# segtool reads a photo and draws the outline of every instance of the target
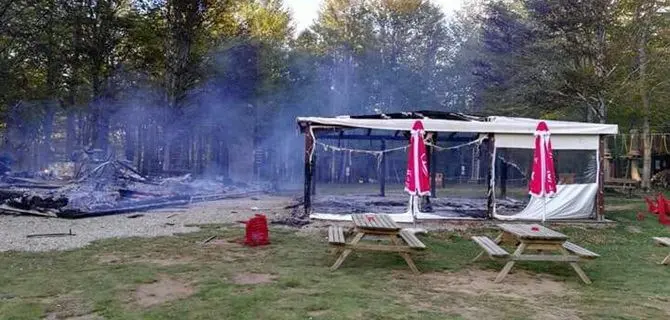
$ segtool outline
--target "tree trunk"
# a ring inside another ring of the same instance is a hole
[[[38,165],[39,169],[46,168],[51,161],[52,151],[52,137],[53,131],[54,109],[52,103],[48,102],[45,107],[46,109],[45,115],[42,121],[43,137],[41,147],[38,153]]]
[[[96,140],[94,141],[95,147],[101,150],[107,150],[109,146],[110,121],[108,116],[103,107],[99,112],[100,112],[97,118],[97,123],[94,128],[95,131],[97,131]]]
[[[647,53],[648,23],[648,16],[652,11],[642,7],[646,4],[641,4],[637,9],[638,26],[639,26],[637,37],[638,71],[639,69],[639,92],[642,103],[643,123],[643,160],[642,187],[649,190],[651,175],[651,140],[650,123],[651,109],[648,88],[646,83],[648,58]]]
[[[74,104],[74,96],[69,96],[67,100],[68,105],[63,107],[66,111],[66,139],[65,146],[67,160],[71,158],[75,150],[75,146],[77,142],[76,131],[76,124],[75,113],[71,109]]]
[[[89,126],[90,128],[90,117],[84,115],[84,112],[80,111],[78,115],[78,121],[77,121],[79,128],[78,130],[80,134],[78,136],[78,145],[83,146],[87,148],[90,147],[90,142],[91,140]]]
[[[171,149],[172,143],[173,142],[168,139],[167,139],[164,144],[163,157],[163,163],[162,170],[165,171],[169,171],[171,168],[171,157],[172,151]]]
[[[596,40],[597,50],[595,64],[595,73],[601,84],[605,82],[605,66],[606,38],[605,21],[601,21],[596,30]],[[605,123],[607,119],[607,106],[605,100],[605,94],[602,86],[598,88],[597,97],[597,106],[596,108],[598,123]]]
[[[137,126],[128,123],[125,127],[125,138],[124,149],[125,159],[133,162],[135,153],[136,146],[136,142],[135,140],[136,134],[135,134]]]

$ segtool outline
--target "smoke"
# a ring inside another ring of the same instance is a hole
[[[198,70],[189,75],[197,78],[191,87],[182,93],[175,107],[166,102],[167,93],[160,77],[150,77],[142,71],[119,67],[109,79],[103,97],[96,97],[93,103],[57,110],[50,144],[55,156],[50,159],[62,161],[71,159],[66,149],[68,135],[74,134],[73,140],[77,149],[90,148],[97,143],[91,137],[101,134],[109,138],[109,148],[117,157],[130,160],[145,173],[166,170],[169,175],[190,172],[208,176],[220,176],[247,181],[255,179],[278,183],[281,188],[294,188],[303,183],[304,140],[295,121],[298,116],[331,116],[407,110],[410,104],[399,99],[384,98],[384,94],[391,96],[403,96],[396,85],[386,87],[397,73],[391,70],[370,72],[360,61],[373,61],[376,57],[373,51],[353,58],[344,48],[322,56],[299,50],[276,49],[270,53],[260,44],[238,39],[209,53]],[[24,103],[9,113],[8,129],[4,145],[15,154],[20,141],[50,140],[40,136],[44,131],[44,123],[30,118],[35,116],[29,103]],[[70,121],[75,129],[67,131]],[[49,161],[42,159],[39,166]]]

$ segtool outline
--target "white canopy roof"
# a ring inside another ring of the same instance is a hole
[[[486,117],[486,121],[478,121],[474,120],[468,121],[436,119],[426,118],[421,120],[426,131],[439,132],[489,133],[510,134],[534,134],[537,123],[542,120],[524,118],[499,117]],[[334,117],[336,118],[316,117],[298,117],[297,122],[303,124],[346,127],[398,131],[396,130],[406,131],[410,129],[416,119],[360,119],[347,116]],[[546,120],[552,135],[609,135],[618,133],[618,125],[560,121]]]

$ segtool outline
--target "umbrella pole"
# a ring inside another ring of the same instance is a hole
[[[542,224],[544,225],[545,223],[547,207],[547,203],[546,196],[544,196],[543,199],[544,202],[543,209]]]
[[[418,197],[417,197],[414,195],[412,195],[412,209],[413,225],[415,229],[416,227],[416,217],[417,209],[416,209],[418,205],[417,202]]]

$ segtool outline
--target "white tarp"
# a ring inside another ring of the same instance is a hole
[[[553,132],[551,136],[552,150],[597,150],[599,147],[599,135],[554,135]],[[495,146],[498,148],[509,148],[534,149],[534,135],[528,134],[495,134]]]
[[[618,133],[618,125],[577,122],[565,121],[544,120],[549,128],[553,140],[554,135],[580,135],[584,134],[591,135],[606,135]],[[526,118],[500,117],[489,117],[489,120],[502,130],[500,131],[494,131],[494,133],[524,133],[533,134],[537,126],[538,122],[543,120]]]
[[[589,184],[580,184],[558,185],[556,196],[546,199],[546,220],[575,219],[588,219],[593,218],[594,214],[595,203],[598,186],[597,182]],[[541,221],[543,213],[545,209],[545,200],[541,198],[532,197],[524,210],[517,214],[509,216],[494,214],[494,218],[502,220],[534,220]]]
[[[488,133],[528,134],[532,136],[535,131],[537,124],[540,120],[535,119],[500,117],[489,117],[487,121],[467,121],[432,119],[428,118],[421,120],[426,131],[441,132]],[[409,131],[416,119],[353,119],[345,116],[335,118],[313,117],[300,117],[296,120],[300,123],[310,123],[314,125],[339,126],[345,127],[383,130],[404,131]],[[546,121],[552,133],[552,138],[558,135],[595,135],[618,134],[618,125],[558,121]]]

